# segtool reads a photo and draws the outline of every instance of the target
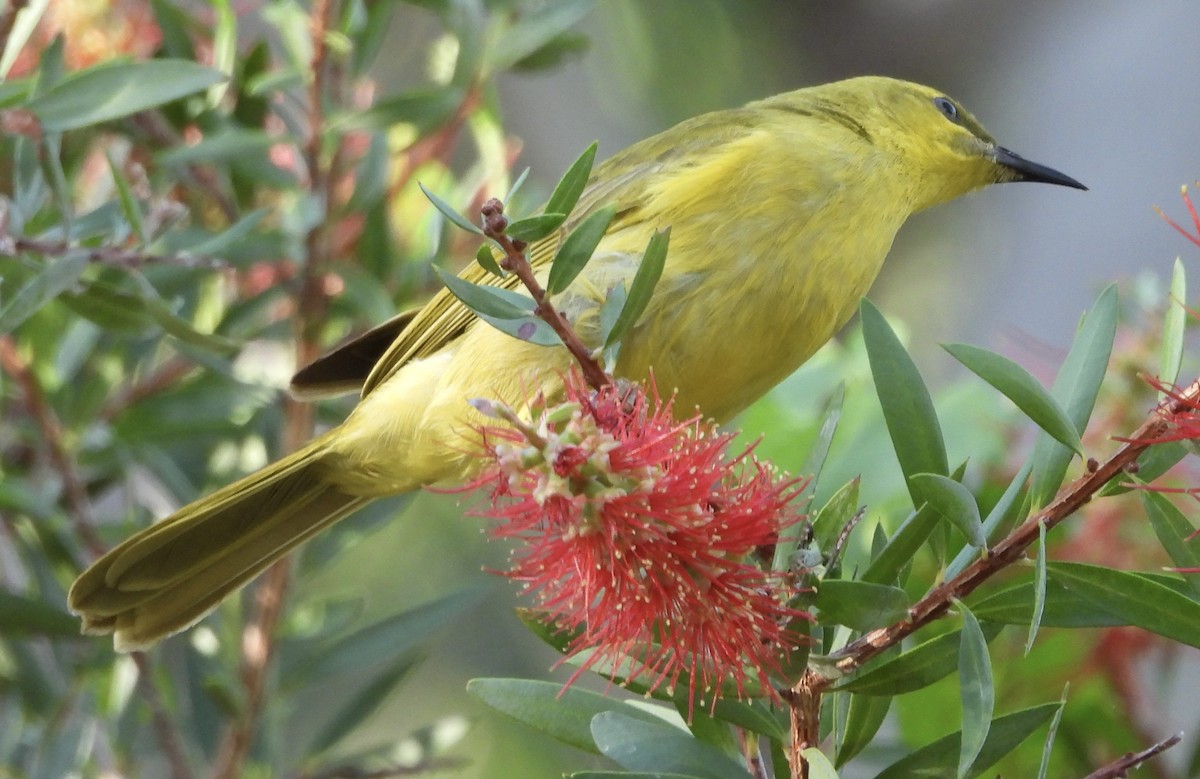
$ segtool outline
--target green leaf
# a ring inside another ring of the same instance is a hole
[[[49,4],[50,0],[33,0],[23,6],[22,10],[16,14],[15,19],[9,31],[0,63],[0,81],[8,79],[9,73],[37,26]],[[9,5],[9,12],[16,12],[18,7],[14,5]]]
[[[554,257],[548,277],[547,290],[551,295],[564,291],[583,269],[591,258],[599,243],[603,238],[615,214],[615,206],[607,206],[589,215],[565,238]]]
[[[7,637],[38,635],[54,638],[79,638],[81,634],[78,620],[61,608],[57,608],[46,602],[30,598],[0,589],[0,633]]]
[[[119,202],[124,216],[139,243],[145,243],[146,237],[140,205],[110,154],[107,150],[105,154],[112,180],[117,192]]]
[[[962,641],[961,630],[954,630],[928,640],[897,656],[870,663],[850,678],[839,683],[834,689],[863,695],[886,696],[900,695],[922,689],[944,678],[956,670]],[[997,625],[985,624],[983,630],[989,641],[997,635],[1003,627]]]
[[[89,260],[86,253],[72,251],[57,259],[49,262],[29,281],[15,293],[5,306],[0,307],[0,334],[11,332],[17,327],[55,297],[75,286],[88,266]]]
[[[443,124],[462,106],[464,94],[461,89],[454,87],[441,87],[433,89],[418,89],[378,100],[368,109],[335,115],[329,123],[328,131],[341,133],[350,130],[385,131],[398,124],[412,124],[420,136]]]
[[[889,584],[896,581],[904,567],[909,563],[939,524],[940,515],[933,507],[926,503],[922,503],[921,507],[907,518],[887,542],[883,549],[872,559],[867,568],[860,577],[861,581],[882,584]]]
[[[1079,434],[1066,413],[1036,379],[1017,363],[991,351],[966,344],[949,344],[942,346],[962,364],[1007,397],[1027,416],[1055,439],[1082,455],[1082,445]]]
[[[1056,562],[1050,564],[1048,572],[1052,578],[1077,595],[1133,625],[1170,639],[1200,648],[1200,604],[1174,590],[1140,574],[1078,563]]]
[[[662,723],[661,719],[616,699],[572,686],[568,687],[552,682],[520,679],[490,678],[476,678],[467,683],[467,692],[488,706],[576,748],[599,754],[592,736],[591,723],[595,716],[603,712],[618,711],[646,723]]]
[[[187,247],[186,251],[191,254],[202,257],[218,257],[228,250],[246,239],[263,220],[270,211],[266,208],[260,208],[249,213],[223,231],[207,239]]]
[[[337,745],[349,735],[383,704],[391,693],[417,665],[418,659],[408,655],[403,656],[378,673],[330,717],[327,724],[315,737],[307,749],[308,755],[319,755]]]
[[[1069,686],[1069,681],[1064,687],[1063,693],[1058,707],[1050,724],[1044,745],[1037,779],[1047,779],[1049,763],[1053,745],[1065,708]]]
[[[823,624],[840,624],[859,630],[869,630],[895,622],[907,616],[909,603],[906,593],[901,589],[887,585],[858,581],[827,579],[817,585],[816,605],[819,610],[819,621]]]
[[[509,205],[525,183],[530,172],[528,165],[517,177],[506,194],[503,202],[506,206]]]
[[[625,302],[605,341],[605,347],[614,344],[623,338],[635,325],[648,304],[663,270],[668,250],[670,227],[654,233],[649,242],[627,294]]]
[[[1033,610],[1029,625],[1028,637],[1025,646],[1025,656],[1029,654],[1032,648],[1044,614],[1047,588],[1046,529],[1045,523],[1039,521],[1038,526],[1039,533],[1036,565],[1033,585],[1034,589],[1034,597]]]
[[[429,190],[422,184],[418,182],[418,186],[438,211],[442,213],[447,219],[460,228],[474,234],[484,236],[483,230],[457,211],[445,201]]]
[[[543,213],[537,215],[514,221],[507,226],[505,232],[511,239],[533,242],[544,238],[559,228],[565,220],[565,214],[559,213]]]
[[[1040,705],[1000,717],[991,722],[987,739],[966,776],[973,777],[981,775],[996,762],[1013,750],[1053,716],[1059,705],[1058,703]],[[958,774],[961,734],[953,733],[902,758],[876,775],[875,779],[954,779]]]
[[[1166,495],[1146,489],[1141,495],[1143,505],[1157,538],[1177,568],[1200,570],[1200,550],[1195,545],[1194,535],[1196,530],[1192,523],[1171,501]],[[1200,596],[1200,575],[1184,573],[1182,575],[1196,593]]]
[[[880,311],[865,297],[860,306],[864,339],[872,374],[889,433],[902,470],[906,478],[918,473],[949,474],[947,456],[939,422],[929,393],[915,365]],[[908,483],[914,506],[919,506],[923,499],[913,482]]]
[[[594,162],[599,142],[593,142],[572,164],[557,184],[546,204],[545,209],[547,213],[570,214],[575,207],[589,179]]]
[[[994,504],[982,524],[985,537],[990,537],[1002,523],[1007,520],[1018,498],[1023,494],[1022,489],[1032,470],[1032,463],[1028,460],[1013,478],[998,501]],[[969,565],[977,556],[976,548],[967,544],[946,568],[945,580],[954,577]]]
[[[936,511],[961,531],[973,547],[982,548],[987,546],[977,502],[971,492],[964,486],[950,477],[932,473],[919,473],[909,476],[910,488],[916,485],[916,492]]]
[[[487,592],[484,587],[456,592],[421,606],[383,619],[336,640],[318,651],[307,651],[303,654],[304,662],[292,662],[289,668],[285,663],[281,687],[286,688],[303,684],[314,678],[324,679],[389,661],[413,648],[452,618],[477,605]]]
[[[569,779],[696,779],[691,776],[682,774],[651,771],[585,771],[569,774]]]
[[[976,618],[963,603],[958,602],[957,607],[961,612],[963,619],[958,663],[963,726],[957,776],[961,779],[968,775],[985,743],[994,710],[994,686],[987,642]]]
[[[226,128],[218,132],[205,136],[195,144],[178,146],[159,152],[156,156],[159,163],[166,166],[180,166],[197,163],[225,163],[245,157],[264,154],[272,145],[288,140],[261,130],[241,128]]]
[[[1182,360],[1184,344],[1184,334],[1187,322],[1186,293],[1186,272],[1181,260],[1177,257],[1174,264],[1166,313],[1164,319],[1159,374],[1158,378],[1169,385],[1177,380]]]
[[[842,767],[873,740],[886,717],[892,701],[892,696],[851,695],[843,740],[838,746],[836,757],[836,767]]]
[[[816,440],[806,458],[800,473],[810,474],[812,480],[807,488],[810,495],[814,494],[840,420],[845,396],[845,383],[841,381],[829,398],[822,417],[822,424]],[[772,571],[787,571],[791,564],[791,559],[797,548],[798,543],[805,530],[804,523],[798,521],[781,530],[775,548]],[[816,537],[821,550],[829,548],[829,539],[822,540],[823,536],[822,532],[817,532]],[[837,494],[846,489],[845,484]],[[827,505],[833,502],[831,498]]]
[[[1085,316],[1066,359],[1059,371],[1050,394],[1063,408],[1077,431],[1085,431],[1111,354],[1118,313],[1118,299],[1115,285],[1110,285],[1101,293],[1091,311]],[[1044,433],[1038,438],[1030,459],[1033,477],[1031,489],[1034,507],[1041,508],[1052,498],[1062,484],[1073,452]]]
[[[655,724],[615,711],[607,711],[596,715],[591,722],[591,733],[600,752],[623,767],[635,771],[650,771],[683,774],[701,779],[746,779],[746,773],[740,764],[719,750],[694,738],[688,733],[666,724]]]
[[[817,747],[809,747],[802,750],[801,757],[808,762],[808,779],[838,779],[838,775],[833,764],[829,761],[827,756]]]
[[[501,268],[496,260],[492,246],[489,244],[482,244],[476,252],[476,261],[486,270],[493,275],[499,278],[504,278],[508,274]]]
[[[1071,628],[1088,628],[1121,626],[1126,624],[1124,620],[1080,597],[1052,579],[1048,578],[1041,617],[1038,623],[1044,627]],[[972,604],[972,608],[978,619],[993,623],[1028,626],[1033,622],[1036,602],[1035,582],[1029,581],[1007,587]]]
[[[435,272],[453,295],[461,301],[477,314],[494,319],[522,319],[530,316],[535,307],[533,299],[511,291],[487,285],[475,284],[434,266]]]
[[[493,317],[489,315],[476,312],[479,317],[493,327],[519,340],[525,341],[542,346],[556,346],[561,344],[561,340],[551,327],[543,320],[536,316],[526,316],[514,319]]]
[[[721,697],[716,700],[713,714],[714,718],[775,740],[786,740],[787,736],[786,728],[767,703],[761,700],[738,700]],[[685,693],[682,689],[677,691],[681,698],[685,698]]]
[[[25,106],[38,117],[45,131],[58,132],[76,129],[123,117],[167,103],[202,90],[227,78],[226,74],[187,60],[157,59],[143,62],[121,62],[96,66],[71,75]]]
[[[190,322],[178,316],[145,277],[139,273],[131,272],[130,276],[139,288],[141,300],[149,317],[167,333],[184,342],[218,354],[227,354],[237,349],[240,344],[222,336],[198,331]],[[92,284],[102,293],[113,288],[109,285],[101,283]]]
[[[817,512],[812,521],[812,530],[819,549],[826,555],[830,552],[845,527],[858,511],[861,505],[860,500],[861,477],[855,477],[841,487]]]
[[[487,59],[493,70],[504,70],[531,56],[580,21],[593,7],[595,0],[557,0],[557,2],[543,5],[536,11],[522,14],[514,25],[498,37]]]

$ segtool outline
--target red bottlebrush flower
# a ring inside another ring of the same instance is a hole
[[[1166,383],[1154,376],[1146,375],[1145,379],[1154,389],[1163,394],[1164,399],[1155,410],[1167,426],[1159,435],[1134,439],[1124,438],[1116,438],[1121,441],[1144,444],[1155,444],[1179,441],[1191,441],[1200,440],[1200,396],[1195,385],[1187,388],[1182,388]]]
[[[1156,207],[1158,214],[1174,229],[1194,244],[1200,247],[1200,217],[1190,197],[1187,186],[1181,186],[1181,196],[1188,211],[1195,231],[1195,235],[1173,220],[1161,209]]]
[[[495,537],[518,539],[508,576],[521,583],[553,626],[573,635],[565,657],[583,656],[580,672],[596,666],[647,679],[652,690],[665,683],[670,690],[683,678],[689,686],[689,711],[699,689],[717,696],[728,681],[739,698],[750,694],[752,678],[764,695],[775,695],[768,678],[798,639],[787,623],[809,615],[786,604],[791,592],[783,575],[762,570],[756,563],[755,550],[776,543],[780,529],[803,519],[790,504],[804,487],[800,480],[783,478],[747,451],[727,461],[723,455],[732,437],[695,418],[675,422],[669,404],[650,399],[640,388],[606,387],[593,393],[575,372],[567,377],[564,402],[535,412],[535,424],[520,421],[512,410],[484,403],[481,407],[511,424],[484,428],[484,444],[492,465],[471,486],[488,486],[493,505],[479,514],[496,518]]]

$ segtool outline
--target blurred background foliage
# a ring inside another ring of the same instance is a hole
[[[470,676],[553,677],[554,654],[512,618],[512,589],[482,570],[504,566],[505,550],[488,544],[455,496],[431,493],[374,504],[296,554],[269,663],[255,666],[262,595],[231,599],[199,628],[138,659],[114,655],[107,641],[80,637],[64,606],[65,589],[82,564],[133,530],[270,459],[306,436],[314,409],[284,399],[291,371],[337,341],[421,300],[435,288],[434,263],[457,267],[474,253],[470,239],[447,228],[415,187],[418,180],[469,213],[531,165],[522,208],[533,208],[569,161],[595,137],[604,156],[683,117],[799,86],[872,71],[937,84],[969,105],[1004,144],[1092,185],[1086,197],[1047,188],[1000,188],[918,218],[903,233],[873,298],[909,327],[909,340],[925,372],[941,378],[937,402],[953,463],[970,458],[968,481],[985,509],[1028,452],[1032,431],[981,382],[965,378],[935,343],[969,340],[1000,348],[1048,380],[1102,279],[1123,278],[1126,322],[1089,446],[1128,428],[1154,401],[1134,374],[1153,369],[1170,260],[1184,246],[1149,210],[1194,173],[1197,102],[1185,99],[1199,55],[1189,38],[1200,9],[1187,0],[1141,5],[1064,0],[803,3],[727,0],[453,0],[213,3],[154,0],[30,0],[0,60],[0,176],[6,198],[0,290],[0,776],[134,775],[331,776],[338,766],[444,765],[464,776],[548,777],[602,763],[491,713],[463,691]],[[1000,711],[1055,699],[1069,677],[1073,685],[1050,776],[1072,776],[1172,731],[1194,727],[1195,655],[1137,631],[1045,632],[1028,659],[1018,630],[992,643]],[[846,406],[817,502],[860,473],[869,522],[892,522],[908,499],[879,412],[859,337],[853,329],[735,423],[779,466],[801,472],[828,397],[844,381]],[[1117,502],[1104,501],[1056,537],[1058,556],[1145,570],[1167,563]],[[884,731],[846,778],[960,726],[955,678],[898,700]],[[151,70],[124,77],[140,89],[108,95],[103,83],[72,93],[70,74],[121,58],[136,63],[155,57],[201,62],[229,74],[156,101]],[[1194,737],[1153,773],[1163,777],[1195,774]],[[1000,767],[1005,776],[1033,775],[1041,747],[1030,743]],[[351,399],[316,405],[316,425],[340,420]]]

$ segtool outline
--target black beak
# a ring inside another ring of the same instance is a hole
[[[1083,190],[1088,188],[1076,180],[1058,171],[1043,165],[1030,161],[1007,149],[996,146],[994,158],[996,163],[1010,169],[1015,174],[1012,180],[1045,183],[1065,186]]]

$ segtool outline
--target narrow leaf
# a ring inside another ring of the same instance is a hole
[[[1053,745],[1065,708],[1069,686],[1068,682],[1064,687],[1063,693],[1057,710],[1050,724],[1044,745],[1037,779],[1047,779],[1049,763]]]
[[[808,779],[838,779],[837,771],[826,755],[818,747],[809,747],[801,751],[801,756],[808,764]]]
[[[493,275],[499,278],[504,278],[508,274],[501,268],[496,260],[494,252],[490,244],[482,244],[476,252],[476,261],[486,270]]]
[[[660,231],[656,231],[650,240],[628,291],[625,303],[605,342],[606,347],[622,339],[635,325],[648,304],[664,267],[669,243],[670,227]]]
[[[966,606],[960,602],[956,605],[963,617],[963,624],[958,662],[963,725],[957,773],[958,779],[964,779],[970,772],[986,741],[994,709],[994,688],[987,642],[976,618]]]
[[[887,542],[883,549],[873,558],[861,577],[861,581],[882,584],[889,584],[897,580],[903,567],[909,563],[939,524],[940,515],[933,507],[926,503],[922,503],[920,508],[909,516]]]
[[[629,770],[674,773],[705,779],[745,779],[746,773],[740,764],[719,750],[694,738],[688,733],[666,724],[653,724],[618,711],[607,711],[596,715],[591,722],[591,732],[596,745],[605,756]]]
[[[840,488],[816,513],[812,521],[812,530],[817,543],[822,552],[827,553],[831,550],[847,524],[854,517],[860,506],[860,493],[861,477],[855,477]]]
[[[0,307],[0,334],[9,333],[35,313],[44,305],[76,284],[88,266],[88,256],[81,252],[70,252],[58,259],[47,263],[34,277],[16,292],[6,305]]]
[[[905,617],[909,606],[908,598],[904,590],[891,586],[858,581],[827,579],[817,585],[816,605],[819,610],[819,621],[824,624],[840,624],[859,630],[869,630],[889,624]]]
[[[1023,487],[1032,470],[1032,463],[1028,460],[1011,481],[999,500],[993,506],[988,515],[983,521],[983,530],[985,537],[990,537],[1009,516],[1022,492]],[[976,558],[975,546],[966,545],[946,568],[945,578],[951,578],[959,573]]]
[[[947,456],[939,422],[929,393],[915,365],[881,312],[865,297],[860,306],[864,339],[874,381],[892,443],[904,475],[908,477],[918,473],[949,474]],[[909,488],[914,506],[919,506],[924,499],[910,481]]]
[[[1100,385],[1106,372],[1114,338],[1118,313],[1118,299],[1115,285],[1110,285],[1102,293],[1084,319],[1052,387],[1051,394],[1064,409],[1077,431],[1084,431],[1093,410]],[[1034,507],[1041,508],[1051,499],[1063,482],[1072,454],[1070,449],[1044,434],[1039,436],[1031,458],[1033,480],[1031,488]]]
[[[561,344],[561,340],[551,327],[543,320],[536,316],[525,316],[518,318],[499,318],[477,312],[478,317],[493,327],[519,340],[525,341],[542,346],[556,346]]]
[[[1047,572],[1046,543],[1045,545],[1046,527],[1044,522],[1038,522],[1039,533],[1037,555],[1034,580],[1034,599],[1032,616],[1029,625],[1028,637],[1025,646],[1026,657],[1031,651],[1044,614],[1046,597]]]
[[[816,489],[840,420],[845,396],[845,383],[841,382],[830,397],[824,411],[822,424],[817,437],[799,472],[811,475],[811,481],[807,489],[810,495],[816,494]],[[804,531],[804,523],[793,523],[781,531],[775,547],[772,570],[777,571],[784,571],[788,569],[799,540]],[[826,547],[823,543],[821,549]]]
[[[549,212],[529,217],[511,222],[504,232],[511,238],[528,242],[534,242],[545,237],[559,228],[565,220],[565,214],[554,212]]]
[[[186,60],[158,59],[150,61],[103,64],[72,74],[26,105],[38,118],[46,132],[60,132],[75,129],[119,118],[167,103],[204,89],[227,78],[224,73]]]
[[[0,632],[7,637],[38,635],[49,637],[75,639],[80,637],[79,620],[63,610],[46,602],[0,589]]]
[[[843,766],[855,756],[873,740],[887,715],[892,701],[892,696],[852,695],[843,738],[838,747],[836,758],[837,767]]]
[[[1172,589],[1139,574],[1078,563],[1055,562],[1050,564],[1049,575],[1074,593],[1133,625],[1173,640],[1200,648],[1200,604]]]
[[[1082,445],[1079,434],[1066,413],[1036,379],[1017,363],[989,350],[965,344],[949,344],[942,346],[962,364],[1007,397],[1034,422],[1055,439],[1082,455]]]
[[[496,319],[520,319],[530,316],[536,306],[531,298],[510,291],[486,285],[478,285],[434,266],[435,271],[451,293],[477,314]]]
[[[521,189],[529,174],[530,168],[526,167],[518,176],[507,193],[503,201],[506,205],[511,204],[512,200]]]
[[[455,225],[462,229],[480,236],[484,235],[482,229],[457,211],[445,201],[428,189],[423,184],[417,183],[421,190],[439,212]]]
[[[591,734],[590,723],[597,714],[608,711],[620,711],[633,718],[650,723],[661,723],[661,719],[608,696],[574,687],[567,687],[551,682],[520,679],[482,678],[468,681],[467,692],[488,706],[576,748],[599,754]]]
[[[839,683],[834,689],[866,695],[887,696],[899,695],[925,688],[949,675],[955,671],[962,641],[961,630],[954,630],[928,640],[897,656],[872,662],[850,678]],[[989,641],[1002,631],[1002,626],[984,623],[983,631]]]
[[[402,656],[368,681],[335,712],[331,715],[326,724],[314,738],[307,750],[307,754],[318,755],[335,746],[351,733],[382,705],[393,691],[417,665],[417,659],[408,655]]]
[[[572,164],[557,184],[546,204],[545,209],[547,213],[570,214],[585,188],[593,166],[599,142],[593,142]]]
[[[1038,728],[1053,717],[1059,704],[1043,704],[999,717],[991,722],[987,739],[966,776],[975,777],[982,774],[1031,735]],[[876,775],[875,779],[911,779],[916,776],[925,779],[951,779],[957,775],[957,763],[961,748],[961,733],[954,733],[936,741],[902,758]]]
[[[139,243],[145,243],[146,239],[140,205],[131,190],[127,182],[112,158],[111,154],[106,151],[105,155],[108,163],[111,177],[117,192],[123,214]]]
[[[1159,379],[1169,384],[1177,380],[1183,355],[1184,335],[1187,321],[1186,296],[1186,272],[1181,260],[1177,257],[1174,264],[1164,323],[1160,360]]]
[[[187,248],[188,253],[202,257],[218,257],[249,237],[270,211],[265,208],[260,208],[248,213],[223,231]]]
[[[910,486],[916,484],[916,492],[936,511],[961,531],[973,547],[982,548],[987,546],[977,502],[971,492],[964,486],[950,477],[931,473],[919,473],[909,476]]]
[[[606,232],[615,214],[615,206],[607,206],[587,216],[568,236],[559,248],[552,262],[547,284],[547,291],[551,294],[556,294],[566,289],[587,264]]]
[[[1193,537],[1196,531],[1191,521],[1163,494],[1148,490],[1142,493],[1141,497],[1143,505],[1157,538],[1177,568],[1200,570],[1200,548]],[[1186,574],[1181,574],[1190,585],[1193,591],[1200,595],[1200,574]]]

